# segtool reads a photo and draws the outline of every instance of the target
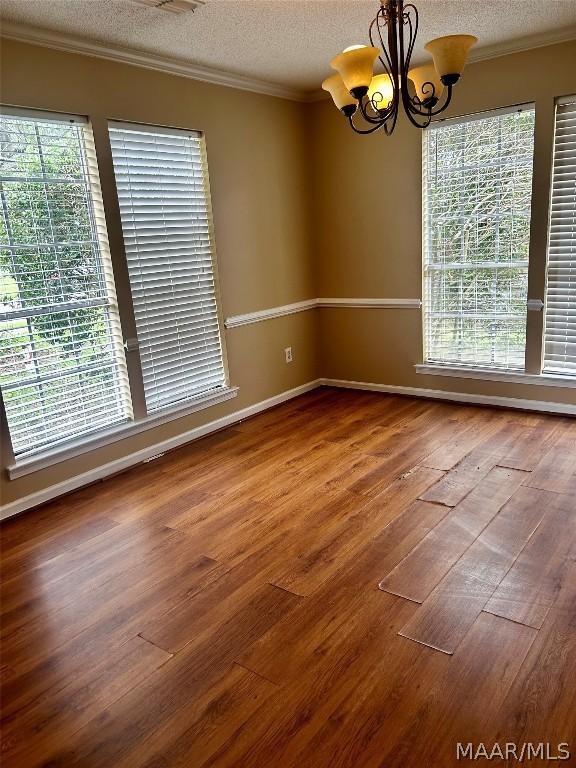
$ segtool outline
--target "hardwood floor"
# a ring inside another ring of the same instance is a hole
[[[567,741],[573,757],[567,761],[532,759],[527,765],[576,765],[576,421],[571,419],[323,388],[151,462],[10,520],[2,525],[2,757],[6,767],[77,766],[84,768],[232,768],[440,768],[457,765],[456,742],[491,745],[549,742],[552,756]],[[512,756],[495,764],[519,765]]]

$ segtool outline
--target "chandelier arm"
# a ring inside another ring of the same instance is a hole
[[[431,120],[434,115],[430,110],[422,111],[415,108],[411,105],[408,99],[405,99],[403,94],[403,103],[406,115],[411,123],[416,127],[422,129],[426,128],[430,124]],[[424,118],[424,123],[422,124],[416,120],[415,116]]]
[[[429,110],[423,113],[415,107],[408,94],[408,82],[407,71],[409,63],[409,58],[415,42],[418,27],[417,16],[417,11],[413,5],[407,5],[408,12],[404,11],[402,0],[398,0],[399,13],[398,36],[399,40],[400,72],[400,88],[402,103],[406,114],[410,122],[416,127],[422,129],[428,126],[431,120],[431,115]],[[405,57],[404,34],[404,26],[409,25],[410,37],[408,48],[408,57]],[[409,12],[410,8],[413,8],[416,14],[415,27],[413,27]],[[420,124],[414,117],[414,114],[425,118],[424,124]]]
[[[407,78],[414,47],[418,33],[419,23],[419,15],[416,6],[411,3],[404,6],[402,13],[402,25],[408,24],[410,32],[409,44],[404,66],[404,68]],[[414,17],[414,24],[413,24],[410,11],[413,11]]]
[[[395,113],[399,108],[400,99],[399,62],[398,39],[398,8],[401,8],[402,0],[387,0],[386,8],[388,20],[388,46],[391,63],[391,78],[393,93],[392,103]]]
[[[434,114],[430,110],[422,111],[417,109],[411,104],[409,99],[405,98],[403,93],[403,103],[406,115],[411,123],[416,127],[421,129],[425,128],[429,125]],[[415,116],[424,118],[424,123],[422,124],[415,119]]]
[[[373,47],[379,47],[374,44],[373,31],[374,26],[376,26],[380,43],[380,51],[384,53],[386,61],[382,58],[382,54],[378,57],[384,68],[385,72],[391,79],[392,65],[389,54],[383,39],[379,22],[379,17],[381,16],[383,20],[383,26],[388,26],[388,22],[385,15],[383,6],[381,6],[376,16],[371,23],[369,29],[369,36],[370,42]]]
[[[359,100],[359,108],[362,115],[367,122],[372,123],[381,123],[387,120],[393,113],[393,106],[388,107],[376,116],[372,116],[368,113],[366,109],[366,105],[372,101],[369,98]]]
[[[452,83],[446,87],[446,91],[447,95],[444,104],[439,108],[430,112],[433,117],[441,113],[446,110],[452,99],[453,87]]]
[[[425,108],[421,109],[419,107],[423,106],[419,99],[415,95],[414,99],[409,102],[410,113],[414,115],[427,118],[430,117],[434,117],[444,111],[449,105],[452,99],[453,87],[452,85],[448,85],[445,90],[446,96],[444,103],[439,108],[435,109],[434,108],[428,109]]]
[[[348,118],[350,126],[356,133],[361,134],[368,134],[372,133],[386,125],[385,120],[379,123],[368,129],[363,129],[357,128],[354,124],[352,116],[349,116]]]
[[[391,136],[395,128],[398,115],[398,110],[395,110],[392,120],[389,124],[387,121],[384,125],[384,130],[387,136]]]

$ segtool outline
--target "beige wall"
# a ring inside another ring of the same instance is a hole
[[[316,297],[309,250],[307,126],[305,105],[94,58],[3,40],[1,67],[1,101],[10,104],[90,116],[97,146],[110,242],[120,303],[125,308],[129,301],[122,241],[105,120],[117,119],[203,130],[206,137],[223,313],[225,317]],[[237,398],[55,466],[11,481],[1,472],[2,503],[6,503],[304,383],[317,377],[315,346],[315,312],[307,312],[225,331],[231,384],[241,387]],[[284,361],[284,347],[292,345],[294,360],[289,366]]]
[[[132,335],[125,263],[105,120],[118,119],[204,130],[207,144],[223,312],[226,317],[320,296],[341,297],[417,298],[421,296],[421,134],[401,119],[394,136],[357,137],[330,103],[300,104],[102,60],[4,40],[2,50],[0,98],[4,103],[87,115],[93,120],[113,261],[127,335]],[[576,390],[536,387],[416,375],[413,365],[423,359],[420,312],[408,309],[337,309],[311,311],[233,329],[225,332],[231,383],[240,387],[238,398],[10,482],[2,472],[0,486],[4,504],[322,376],[350,380],[574,403]],[[470,65],[456,90],[452,115],[535,100],[537,112],[533,226],[530,278],[530,298],[543,298],[546,233],[554,96],[576,93],[576,43],[568,43]],[[530,313],[528,364],[533,371],[541,316]],[[294,362],[286,366],[282,349],[293,346]]]
[[[329,100],[311,105],[309,120],[311,130],[313,245],[319,294],[324,297],[421,298],[421,132],[413,128],[402,115],[392,138],[379,133],[367,136],[356,136]],[[407,309],[325,309],[320,310],[319,333],[322,375],[330,378],[571,403],[576,403],[576,389],[506,384],[415,374],[414,365],[423,359],[420,311]],[[461,82],[455,87],[453,103],[446,117],[528,102],[536,102],[535,155],[529,285],[529,298],[543,298],[545,273],[549,186],[553,140],[554,97],[576,93],[576,41],[468,65]],[[529,313],[527,370],[537,371],[542,313]]]

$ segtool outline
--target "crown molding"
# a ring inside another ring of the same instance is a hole
[[[182,60],[120,46],[114,46],[50,30],[7,21],[3,21],[0,30],[2,37],[58,50],[101,58],[214,84],[305,103],[311,103],[331,98],[322,89],[304,90],[285,86],[227,71],[195,64]],[[471,51],[469,61],[473,63],[533,49],[576,40],[576,24],[563,28],[482,47]]]
[[[469,59],[470,63],[478,62],[511,54],[518,53],[534,49],[576,40],[576,24],[543,33],[534,34],[494,44],[481,47],[476,50],[473,48],[470,53]]]
[[[300,90],[246,76],[196,64],[181,60],[120,46],[114,46],[101,42],[89,40],[54,31],[11,22],[3,21],[0,31],[3,38],[10,39],[72,53],[96,57],[214,84],[300,102],[306,101],[306,95]]]

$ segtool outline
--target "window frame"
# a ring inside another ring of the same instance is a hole
[[[428,293],[427,289],[426,256],[427,229],[426,224],[427,192],[424,175],[424,169],[426,141],[426,128],[422,133],[422,174],[422,238],[421,275],[422,307],[421,320],[422,342],[422,362],[415,365],[416,373],[447,375],[465,378],[481,378],[489,381],[488,373],[497,377],[492,380],[509,380],[527,375],[525,357],[528,344],[528,313],[532,308],[529,296],[530,286],[527,284],[526,310],[524,316],[525,337],[523,366],[519,368],[500,366],[491,366],[481,363],[470,363],[454,361],[440,361],[431,359],[428,354],[427,344],[428,334],[426,308]],[[432,131],[439,129],[443,126],[462,124],[528,110],[534,111],[533,147],[529,233],[529,245],[526,270],[527,282],[529,278],[532,225],[534,202],[534,157],[536,145],[536,103],[531,101],[444,118],[437,118],[431,122]]]
[[[542,377],[559,379],[565,387],[572,388],[576,387],[576,371],[567,370],[567,372],[563,372],[559,369],[552,368],[546,368],[547,320],[547,307],[549,296],[549,283],[550,253],[552,230],[552,222],[554,195],[554,186],[555,164],[557,148],[556,139],[557,120],[558,108],[567,105],[572,105],[576,110],[576,93],[554,99],[552,138],[552,155],[550,159],[551,169],[549,183],[549,203],[546,244],[545,279],[543,293],[544,298],[542,310],[542,332],[540,356],[541,364],[540,368]],[[573,135],[576,139],[576,127]],[[576,215],[576,202],[574,212]]]
[[[226,396],[227,391],[239,391],[231,385],[230,379],[225,331],[226,331],[221,295],[221,287],[218,264],[216,240],[213,216],[210,176],[206,136],[204,131],[187,127],[153,123],[145,123],[123,119],[107,118],[106,125],[107,154],[110,158],[111,173],[114,187],[115,209],[122,238],[122,247],[123,265],[126,269],[127,289],[130,293],[130,311],[136,335],[137,333],[135,314],[127,257],[124,240],[116,175],[114,171],[110,131],[113,127],[153,134],[160,132],[177,135],[187,134],[199,140],[203,162],[205,199],[211,256],[210,260],[214,287],[214,294],[221,352],[221,360],[224,377],[224,385],[220,391]],[[188,404],[194,409],[194,404],[204,399],[208,402],[217,397],[218,393],[199,394],[195,397],[148,412],[147,407],[142,363],[137,335],[127,340],[127,351],[133,353],[138,369],[138,395],[143,408],[144,418],[154,421],[165,413],[169,414],[181,411],[183,416],[189,411]]]
[[[213,219],[205,132],[189,128],[147,124],[113,118],[103,121],[95,121],[86,116],[1,104],[2,112],[17,116],[80,121],[92,126],[97,179],[100,187],[103,168],[114,194],[100,195],[105,216],[104,231],[108,241],[111,225],[120,235],[120,240],[114,237],[114,246],[110,246],[110,252],[113,280],[119,307],[119,321],[123,338],[130,393],[133,407],[133,420],[96,431],[84,437],[68,440],[53,448],[25,457],[15,458],[9,429],[2,429],[2,446],[8,478],[14,479],[30,474],[145,431],[227,401],[238,396],[239,388],[230,384],[224,318],[222,307],[217,255]],[[199,395],[171,406],[160,409],[149,414],[138,404],[145,403],[140,355],[136,339],[127,332],[127,325],[135,327],[134,314],[129,285],[121,278],[123,296],[118,300],[118,263],[125,268],[126,262],[115,176],[113,170],[108,125],[113,122],[139,127],[192,133],[202,138],[206,177],[205,183],[212,250],[211,258],[216,308],[220,337],[225,384],[221,390]],[[189,433],[185,432],[164,442],[167,450],[186,442]],[[130,467],[140,453],[143,460],[150,454],[146,448],[137,453],[126,456],[123,463]],[[0,422],[7,424],[4,401],[0,394]],[[208,433],[213,428],[209,424],[201,429]],[[84,479],[79,484],[89,481]]]
[[[7,250],[44,248],[56,251],[70,243],[94,249],[96,256],[94,275],[99,285],[98,296],[77,300],[64,300],[27,309],[23,308],[5,311],[7,321],[35,317],[45,317],[87,308],[102,308],[107,329],[106,336],[107,358],[94,364],[72,366],[68,374],[62,367],[40,373],[36,363],[34,376],[2,386],[3,393],[27,385],[41,387],[45,383],[89,370],[110,369],[117,395],[115,402],[120,417],[117,421],[87,430],[84,434],[74,434],[54,439],[44,445],[16,454],[4,397],[1,405],[7,429],[6,442],[10,458],[20,464],[60,450],[72,443],[90,440],[105,431],[121,428],[131,423],[133,418],[132,401],[123,346],[123,336],[107,230],[103,220],[104,212],[92,125],[89,119],[84,116],[13,107],[1,104],[0,115],[43,126],[52,123],[65,126],[69,124],[76,128],[81,176],[69,179],[71,184],[78,184],[84,189],[89,239],[70,241],[59,239],[52,242],[8,245]],[[42,171],[32,177],[22,177],[23,182],[58,184],[66,179],[47,175],[44,170],[43,150],[40,144],[40,135],[36,129]],[[51,230],[53,212],[48,203],[48,193],[44,192]],[[6,222],[9,236],[12,222],[7,218]],[[33,344],[31,326],[27,324],[31,344]]]

